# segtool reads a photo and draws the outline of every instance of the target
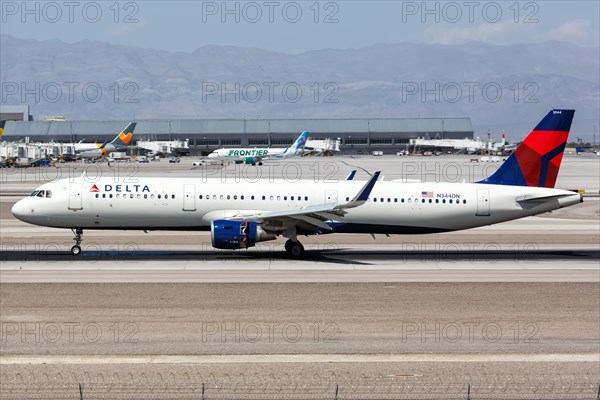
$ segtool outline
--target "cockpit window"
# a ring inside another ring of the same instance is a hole
[[[52,197],[52,192],[48,190],[47,191],[43,190],[36,190],[29,196],[31,197],[50,198]]]

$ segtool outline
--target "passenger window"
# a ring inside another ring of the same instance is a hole
[[[446,202],[445,198],[444,200],[443,198],[442,203],[445,204]]]
[[[274,200],[274,196],[270,196],[270,200]]]
[[[439,199],[437,199],[435,201],[437,205],[439,203]]]
[[[430,205],[432,203],[432,199],[429,199],[428,203],[429,201]]]
[[[134,197],[134,195],[132,194],[130,194],[130,198],[133,199]]]
[[[407,202],[410,203],[412,202],[412,198],[408,198]]]
[[[392,201],[391,200],[389,197],[387,200],[388,203]]]
[[[200,201],[203,197],[203,195],[199,195],[199,196]]]
[[[291,198],[291,201],[294,201],[294,196],[291,196],[290,200]]]
[[[175,199],[175,195],[171,195],[171,198],[174,199]]]
[[[95,195],[96,198],[99,198],[99,194],[97,192]]]
[[[425,199],[421,199],[423,200],[420,202],[425,203]]]
[[[466,199],[464,199],[463,202],[463,204],[466,204]]]
[[[451,200],[450,198],[449,203],[452,204],[453,202],[452,198]]]
[[[230,200],[230,195],[227,195],[227,200]]]
[[[223,200],[224,198],[223,194],[222,196],[221,194],[219,197],[220,200]]]
[[[235,200],[237,200],[237,195],[234,195],[233,198]]]
[[[394,202],[397,203],[398,201],[398,199],[396,198],[394,198]]]
[[[102,198],[106,198],[106,194],[102,194]]]
[[[305,196],[305,201],[308,201],[308,196]]]
[[[277,196],[277,201],[280,201],[281,200],[281,196]]]
[[[377,198],[373,198],[373,201],[376,202],[377,202]]]
[[[160,199],[161,199],[161,194],[158,194],[157,198]]]
[[[148,195],[146,194],[144,194],[144,199],[147,199]]]
[[[150,198],[151,196],[151,199],[154,199],[155,195],[153,194],[151,194]]]
[[[241,195],[240,198],[240,200],[244,200],[244,195]]]
[[[116,194],[115,196],[118,200],[120,198],[120,194]]]
[[[348,202],[350,200],[349,197],[346,197],[346,201]]]
[[[284,201],[288,200],[287,199],[287,196],[284,196]]]
[[[405,201],[405,199],[403,198],[401,198],[401,203],[404,203]]]
[[[139,193],[137,196],[138,199],[141,199],[141,195]]]

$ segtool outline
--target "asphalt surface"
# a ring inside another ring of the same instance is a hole
[[[267,242],[248,252],[214,251],[206,233],[151,232],[85,232],[82,257],[70,257],[68,250],[72,243],[70,231],[35,227],[16,221],[9,213],[13,203],[50,177],[50,170],[2,171],[0,194],[0,239],[2,243],[0,274],[0,318],[2,337],[0,344],[0,398],[18,387],[31,386],[47,390],[50,381],[66,387],[81,382],[128,382],[139,387],[150,382],[174,385],[208,382],[210,389],[253,383],[300,385],[329,393],[337,383],[343,389],[354,384],[371,387],[417,385],[464,389],[467,382],[476,382],[489,389],[512,381],[511,390],[539,383],[557,391],[566,386],[593,393],[600,379],[600,203],[595,196],[600,188],[600,160],[566,155],[556,187],[587,190],[586,202],[550,214],[462,232],[419,236],[341,235],[303,238],[308,257],[302,261],[289,260],[282,250],[283,241]],[[299,160],[304,175],[319,171],[319,179],[343,179],[353,164],[371,171],[382,169],[387,179],[452,180],[449,167],[460,167],[459,179],[476,180],[493,167],[471,162],[465,157],[361,157],[320,160]],[[223,168],[195,168],[185,162],[178,165],[144,165],[133,167],[140,175],[221,177]],[[275,178],[285,176],[284,165],[265,170]],[[99,171],[115,174],[115,166],[101,165]],[[56,170],[65,178],[68,167]],[[79,165],[73,174],[80,174],[84,167]]]

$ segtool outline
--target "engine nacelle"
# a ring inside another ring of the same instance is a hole
[[[221,249],[240,249],[252,247],[258,242],[272,240],[276,239],[276,234],[267,232],[255,222],[244,221],[216,220],[211,222],[211,232],[212,246]]]

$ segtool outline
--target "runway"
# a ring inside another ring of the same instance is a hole
[[[14,219],[9,212],[13,203],[45,180],[33,170],[4,174],[0,197],[0,323],[5,340],[0,355],[4,381],[20,385],[24,376],[35,386],[47,387],[45,377],[71,386],[81,382],[105,382],[105,377],[136,381],[143,387],[147,377],[162,383],[166,376],[176,382],[192,375],[197,384],[208,381],[234,385],[238,377],[243,382],[340,383],[359,378],[377,383],[383,377],[398,385],[411,384],[481,381],[494,375],[496,384],[552,376],[559,382],[584,379],[594,391],[600,376],[600,302],[600,235],[599,160],[566,156],[558,180],[559,187],[588,190],[584,203],[541,216],[458,232],[416,236],[327,235],[300,238],[307,251],[304,260],[289,259],[280,240],[264,242],[246,251],[215,251],[207,232],[85,231],[82,256],[70,256],[71,231],[31,226]],[[466,166],[465,158],[408,159],[334,158],[336,179],[342,179],[350,168],[343,161],[371,170],[382,169],[389,180],[406,177],[404,163],[419,168],[410,178],[438,179],[448,163]],[[179,165],[149,165],[137,166],[139,175],[219,177],[222,171]],[[465,169],[461,177],[473,181],[486,167],[478,164],[473,171]],[[308,175],[316,160],[300,160],[299,164]],[[275,178],[283,177],[281,164],[271,171]],[[329,161],[320,161],[320,172]]]
[[[530,251],[495,248],[491,251],[467,252],[453,249],[433,251],[401,251],[378,245],[309,252],[303,260],[290,260],[283,251],[250,251],[246,253],[208,251],[204,252],[178,250],[164,251],[142,250],[134,251],[90,252],[78,257],[59,252],[31,252],[9,251],[3,253],[0,277],[4,283],[23,282],[143,282],[147,283],[176,282],[389,282],[600,282],[599,266],[600,250],[587,248],[575,249],[549,249]]]
[[[600,357],[600,353],[591,353],[569,354],[558,354],[412,354],[408,355],[400,354],[301,354],[297,355],[281,354],[259,355],[161,355],[145,356],[127,355],[121,356],[89,355],[83,356],[71,355],[49,356],[4,356],[0,361],[0,365],[96,365],[127,364],[131,365],[140,364],[178,364],[197,365],[230,364],[286,364],[309,363],[413,363],[417,362],[454,363],[509,362],[532,363],[571,363],[575,362],[596,363]]]

